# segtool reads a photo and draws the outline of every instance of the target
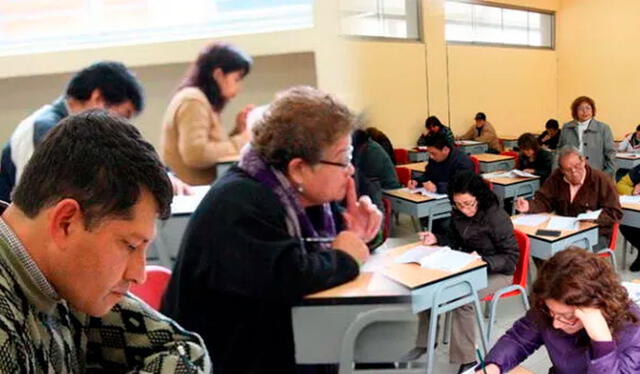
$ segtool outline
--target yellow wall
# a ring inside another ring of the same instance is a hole
[[[565,121],[571,118],[569,106],[577,96],[586,95],[594,98],[597,109],[597,118],[611,126],[616,138],[620,138],[624,134],[635,130],[640,121],[640,51],[637,46],[640,45],[640,24],[637,19],[640,14],[640,0],[618,0],[614,1],[596,0],[562,0],[556,21],[558,31],[557,37],[559,89],[558,102],[560,117]]]

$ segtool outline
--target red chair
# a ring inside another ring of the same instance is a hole
[[[408,164],[409,162],[409,152],[407,149],[395,148],[394,149],[394,155],[396,163],[396,165]]]
[[[161,299],[168,284],[171,277],[171,271],[165,267],[154,265],[148,265],[145,267],[146,279],[145,283],[138,285],[134,285],[130,288],[130,292],[147,303],[150,306],[156,310],[159,310]]]
[[[612,234],[610,240],[608,248],[600,250],[595,253],[600,257],[609,257],[612,263],[613,268],[617,271],[617,263],[614,252],[616,248],[616,245],[619,228],[619,223],[615,222],[612,229]]]
[[[481,173],[480,172],[480,168],[479,161],[476,156],[471,155],[469,156],[474,165],[474,172],[477,174]]]
[[[408,183],[411,178],[411,170],[407,168],[403,167],[395,167],[396,173],[399,181],[403,186],[407,186]]]
[[[510,156],[514,157],[515,161],[515,168],[518,169],[519,167],[519,155],[517,152],[513,151],[504,151],[499,154],[501,155]]]
[[[383,234],[383,240],[386,241],[390,234],[391,228],[392,205],[390,200],[386,198],[382,198],[382,201],[384,209],[384,213]]]

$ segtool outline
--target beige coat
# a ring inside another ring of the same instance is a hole
[[[471,126],[467,132],[459,138],[465,140],[471,140],[488,143],[488,147],[495,150],[502,151],[502,148],[495,130],[491,124],[487,121],[483,127],[480,136],[476,136],[476,128],[475,124]]]
[[[175,94],[170,103],[164,116],[160,147],[161,156],[164,162],[180,179],[192,185],[212,184],[216,177],[215,163],[221,158],[238,155],[239,151],[249,140],[249,133],[246,129],[243,133],[232,136],[227,135],[220,121],[219,114],[214,111],[205,95],[199,88],[189,87],[181,90]]]

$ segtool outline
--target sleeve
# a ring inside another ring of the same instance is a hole
[[[381,146],[374,142],[370,142],[368,146],[372,148],[371,157],[367,161],[370,165],[366,166],[372,168],[370,176],[379,178],[382,189],[392,189],[401,188],[402,186],[399,181],[392,161]]]
[[[630,195],[633,193],[634,185],[630,177],[629,173],[622,178],[617,182],[616,187],[617,191],[619,195]]]
[[[611,130],[609,126],[603,124],[604,128],[604,134],[603,145],[604,147],[603,152],[604,154],[603,171],[608,174],[612,176],[614,175],[617,168],[616,155],[616,151],[614,145],[613,138]]]
[[[520,254],[519,248],[513,233],[513,225],[509,217],[504,210],[500,209],[496,214],[490,214],[490,223],[493,228],[492,233],[492,241],[496,254],[488,256],[481,256],[488,265],[490,273],[500,273],[510,275],[514,273],[516,268],[518,259]]]
[[[534,194],[534,198],[529,201],[529,209],[528,213],[551,212],[555,210],[553,202],[555,201],[555,195],[557,195],[558,188],[557,187],[553,175],[544,182],[539,190]]]
[[[537,138],[537,140],[540,145],[544,145],[546,143],[543,140],[543,139],[547,134],[548,133],[546,130],[540,134]]]
[[[449,221],[449,226],[445,233],[434,233],[435,237],[436,235],[438,245],[443,246],[448,246],[453,249],[460,249],[460,247],[462,240],[456,228],[453,217]]]
[[[156,311],[134,296],[128,294],[103,317],[91,317],[75,312],[75,317],[81,321],[85,320],[85,331],[88,338],[87,345],[87,367],[102,367],[107,372],[121,372],[147,374],[192,373],[211,373],[211,361],[203,341],[197,334],[186,331],[175,322]]]
[[[532,354],[544,343],[543,338],[538,325],[534,319],[534,311],[529,310],[526,315],[518,320],[514,324],[496,343],[487,355],[485,361],[487,364],[492,363],[500,367],[502,373],[506,373],[519,364]]]
[[[613,350],[602,356],[598,357],[591,355],[587,370],[587,374],[625,373],[636,373],[640,372],[640,344],[638,344],[638,336],[636,336],[631,338],[635,344],[631,342],[615,343],[615,347]]]
[[[425,146],[426,144],[426,139],[427,137],[423,134],[421,134],[417,142],[417,145],[420,146]]]
[[[0,352],[2,356],[0,360],[0,374],[27,373],[35,369],[30,367],[33,363],[28,362],[27,358],[24,353],[28,351],[27,347],[24,346],[21,339],[22,333],[19,334],[14,324],[6,320],[4,315],[0,319]]]
[[[178,107],[175,117],[176,126],[179,132],[178,149],[182,158],[186,165],[195,168],[205,168],[210,167],[221,157],[237,154],[242,146],[248,141],[248,132],[233,136],[229,139],[224,133],[221,125],[216,118],[211,119],[210,112],[210,108],[200,101],[192,99],[187,99]],[[214,139],[210,137],[212,127],[220,128],[222,136],[218,139]]]
[[[496,139],[497,135],[493,126],[487,123],[483,128],[483,129],[480,136],[474,139],[477,140],[475,141],[490,143]]]
[[[623,213],[621,205],[619,200],[619,196],[613,183],[609,178],[604,177],[600,182],[598,201],[601,202],[600,208],[604,209],[596,221],[599,225],[610,226],[622,219]]]
[[[475,125],[472,125],[461,137],[460,135],[460,139],[465,140],[472,140],[474,139],[475,131]]]
[[[630,143],[630,139],[633,134],[631,134],[623,139],[618,146],[618,147],[617,151],[622,152],[632,152],[634,151],[633,148]]]

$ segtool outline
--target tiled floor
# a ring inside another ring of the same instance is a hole
[[[524,313],[523,307],[519,298],[514,297],[502,300],[499,305],[497,321],[493,334],[492,344],[512,325],[514,321],[521,317]],[[417,241],[418,238],[409,217],[401,215],[399,224],[395,226],[391,236],[382,248],[382,250]],[[534,373],[546,374],[551,366],[546,350],[543,348],[537,351],[521,365]],[[439,344],[436,350],[436,360],[434,363],[434,373],[443,374],[457,372],[457,365],[449,364],[448,351],[448,345]],[[628,269],[629,263],[634,259],[637,252],[627,256],[627,267],[623,272],[619,269],[622,262],[622,238],[619,234],[617,246],[616,255],[618,263],[618,270],[622,280],[630,280],[640,278],[640,273],[631,273]]]

